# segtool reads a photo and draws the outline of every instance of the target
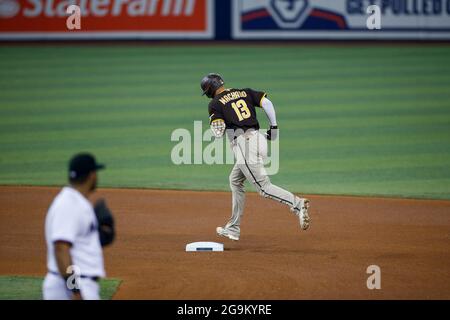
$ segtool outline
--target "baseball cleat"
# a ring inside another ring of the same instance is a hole
[[[311,202],[307,199],[301,198],[294,209],[295,214],[299,217],[299,219],[300,225],[302,230],[306,230],[309,228],[310,224],[310,218],[308,212],[309,206],[309,202]]]
[[[216,230],[217,235],[220,236],[225,237],[231,239],[229,240],[238,241],[239,239],[239,237],[230,233],[225,228],[221,227],[217,227]]]

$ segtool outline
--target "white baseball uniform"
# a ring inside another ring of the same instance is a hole
[[[43,284],[43,295],[45,300],[60,300],[71,299],[72,293],[67,286],[66,282],[59,272],[54,251],[54,245],[55,241],[64,241],[72,244],[70,251],[72,262],[80,272],[79,287],[82,298],[88,300],[95,300],[100,299],[99,290],[98,279],[105,276],[102,248],[100,243],[99,236],[97,219],[91,203],[79,192],[75,189],[70,187],[64,187],[54,200],[49,209],[46,217],[45,226],[45,232],[47,247],[47,263],[48,273]]]

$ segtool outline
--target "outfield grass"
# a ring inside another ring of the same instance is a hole
[[[11,276],[0,276],[0,300],[42,300],[42,289],[43,277]],[[106,280],[101,280],[100,283],[101,290],[100,295],[102,300],[110,300],[116,291],[120,283],[120,280],[114,279],[108,279]]]
[[[450,199],[450,46],[424,46],[372,47],[364,46],[298,46],[281,47],[240,46],[122,46],[44,46],[1,47],[0,55],[0,185],[60,185],[65,183],[67,159],[75,152],[85,150],[93,152],[109,166],[101,175],[100,186],[212,190],[227,190],[230,166],[174,166],[169,157],[175,143],[170,141],[172,130],[182,127],[193,130],[193,120],[203,120],[207,124],[207,101],[199,95],[199,81],[204,74],[213,71],[222,73],[230,86],[257,88],[268,92],[277,109],[281,135],[281,171],[271,180],[296,192],[327,194],[374,195]],[[262,124],[266,125],[265,116],[261,113]]]

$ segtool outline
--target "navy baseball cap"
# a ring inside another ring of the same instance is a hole
[[[86,153],[81,153],[72,157],[69,163],[69,177],[73,179],[89,174],[90,172],[100,170],[105,168],[105,165],[97,163],[95,158],[92,154]]]

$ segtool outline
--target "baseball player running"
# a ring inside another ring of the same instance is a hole
[[[47,213],[45,224],[45,234],[47,246],[47,265],[48,271],[43,284],[43,296],[45,300],[100,300],[98,279],[105,276],[102,247],[111,243],[114,238],[114,221],[111,213],[103,200],[99,200],[94,208],[88,200],[89,195],[95,191],[97,184],[97,170],[104,169],[103,165],[97,164],[95,158],[89,154],[79,154],[72,158],[69,165],[69,186],[63,188],[53,201]]]
[[[235,241],[239,241],[240,233],[240,223],[244,209],[245,198],[244,183],[246,179],[251,182],[263,197],[272,199],[289,206],[292,212],[298,216],[301,228],[305,230],[309,228],[310,220],[308,213],[309,200],[297,197],[292,193],[272,184],[265,170],[263,162],[267,155],[267,140],[277,139],[278,128],[273,103],[267,97],[267,93],[246,89],[225,89],[222,77],[217,74],[209,74],[202,79],[201,86],[204,95],[211,99],[209,106],[209,111],[211,130],[216,138],[221,138],[227,132],[236,161],[229,178],[232,195],[232,214],[230,219],[224,227],[217,227],[216,231],[219,236],[223,236]],[[265,112],[270,123],[270,128],[264,136],[259,131],[260,127],[256,114],[256,107],[261,107]]]

